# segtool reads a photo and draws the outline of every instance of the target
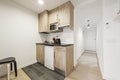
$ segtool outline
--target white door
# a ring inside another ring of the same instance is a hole
[[[84,36],[85,50],[97,51],[96,50],[96,28],[88,28],[90,29],[86,29],[84,32]]]
[[[50,69],[54,70],[54,47],[52,46],[45,46],[45,66]]]

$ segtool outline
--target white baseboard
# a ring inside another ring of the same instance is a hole
[[[76,58],[76,61],[74,63],[74,68],[76,68],[77,67],[79,63],[78,64],[79,60],[83,54],[84,52],[84,50],[80,52],[81,54],[77,60]]]
[[[105,75],[103,76],[103,80],[116,80],[118,79],[113,79],[112,77]]]
[[[96,51],[89,50],[85,50],[84,52],[89,53],[96,53]]]

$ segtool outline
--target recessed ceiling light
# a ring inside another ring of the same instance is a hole
[[[38,0],[38,3],[42,5],[44,4],[44,1],[42,0]]]
[[[87,29],[91,28],[89,23],[87,26]]]
[[[87,29],[92,28],[88,26]]]

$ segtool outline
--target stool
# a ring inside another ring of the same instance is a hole
[[[14,57],[7,57],[9,58],[1,59],[0,61],[0,65],[5,64],[7,64],[8,72],[8,80],[9,80],[10,71],[9,71],[11,67],[11,72],[13,69],[13,63],[14,65],[15,76],[17,77],[17,63]],[[10,68],[9,69],[9,67],[10,67]]]

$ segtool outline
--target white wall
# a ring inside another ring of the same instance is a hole
[[[79,27],[81,26],[75,25],[75,30],[74,35],[75,33],[74,40],[74,64],[76,67],[77,63],[77,62],[80,57],[84,51],[84,38],[82,29]]]
[[[81,55],[84,51],[84,42],[83,31],[81,27],[80,21],[78,20],[81,19],[77,16],[79,16],[79,8],[75,8],[74,13],[74,65],[76,66],[77,65],[77,61],[80,57]]]
[[[120,34],[120,25],[119,21],[120,21],[119,17],[117,17],[117,13],[119,9],[118,5],[118,0],[103,0],[102,16],[101,21],[98,25],[97,30],[97,50],[100,66],[103,76],[104,79],[109,80],[120,80],[119,73],[120,75],[120,68],[119,70],[120,66],[119,62],[120,60],[120,36],[119,38]],[[105,24],[108,23],[110,24]]]
[[[99,65],[102,75],[102,77],[104,72],[102,71],[104,71],[103,66],[104,62],[103,61],[103,35],[102,22],[102,17],[101,20],[97,27],[97,29],[96,33],[97,31],[96,36],[96,48],[97,56],[99,61]],[[101,8],[101,10],[102,10],[102,9]],[[102,15],[102,14],[101,13],[101,15]]]
[[[22,7],[17,4],[17,5],[11,1],[7,0],[0,0],[0,59],[5,58],[11,56],[12,56],[16,58],[18,64],[18,68],[20,68],[33,63],[36,62],[36,47],[35,43],[37,42],[41,42],[42,41],[38,33],[38,19],[37,14],[30,11]]]
[[[119,6],[118,0],[103,0],[103,46],[104,60],[103,58],[104,62],[104,78],[107,80],[120,80],[120,63],[119,65],[120,61],[119,63],[120,59],[120,19],[118,20],[114,19],[117,17],[117,13],[119,9],[118,4]],[[110,24],[106,25],[107,21]]]
[[[85,50],[97,51],[96,50],[96,27],[91,27],[93,28],[86,29],[84,32],[84,38]]]

